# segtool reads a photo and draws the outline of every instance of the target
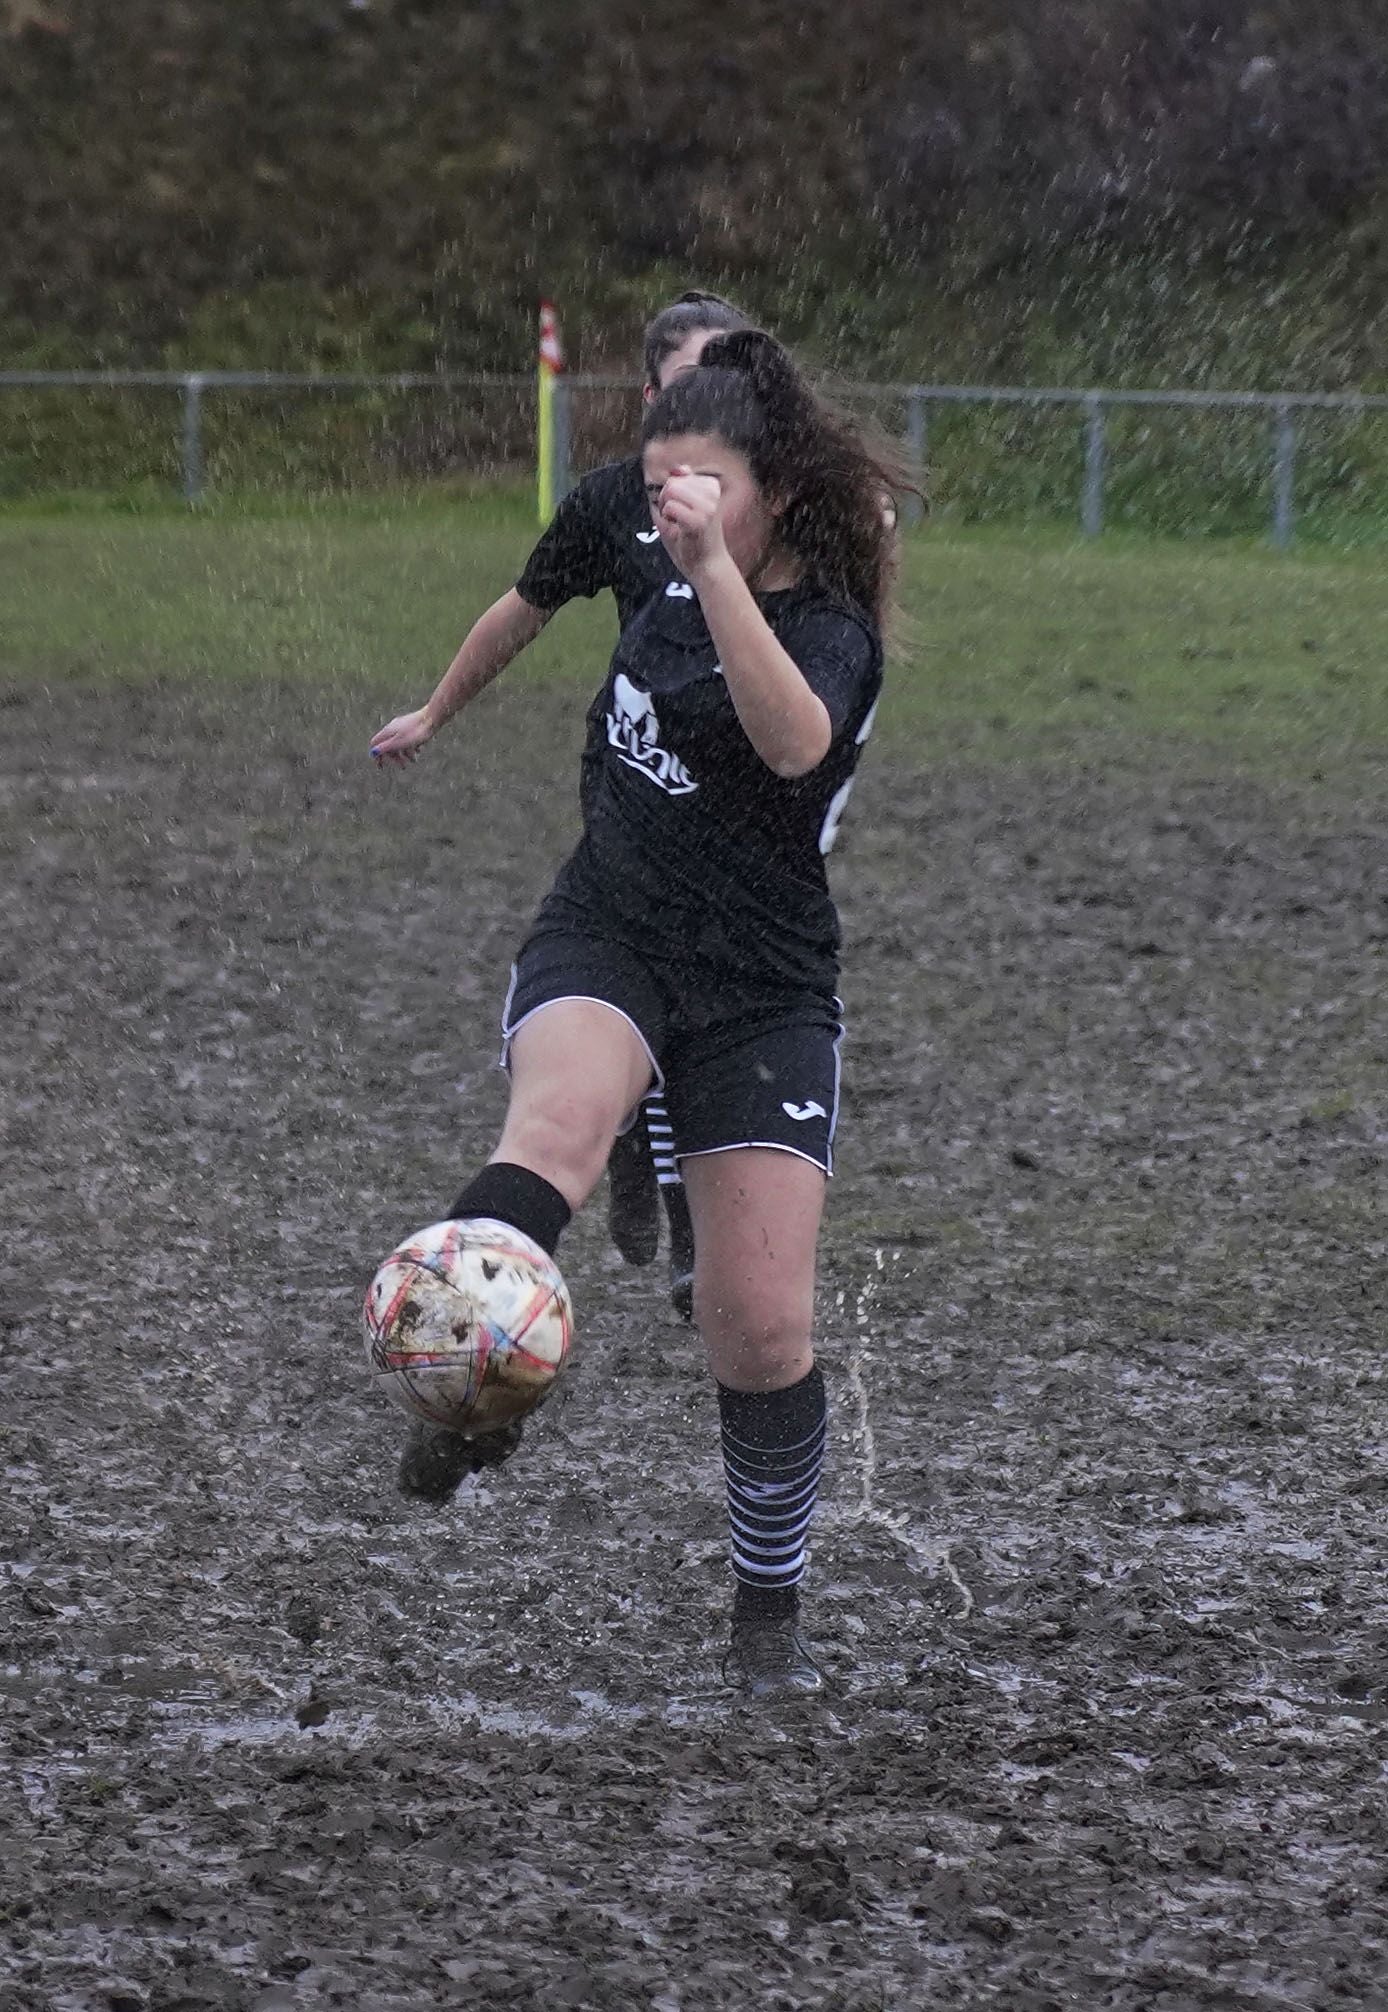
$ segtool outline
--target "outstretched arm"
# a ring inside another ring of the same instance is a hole
[[[375,760],[401,765],[413,760],[416,752],[452,717],[492,681],[538,636],[550,618],[550,612],[534,607],[513,589],[496,601],[474,624],[430,699],[419,709],[396,717],[373,736],[370,751]]]

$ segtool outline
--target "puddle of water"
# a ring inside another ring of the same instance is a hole
[[[461,1693],[442,1701],[412,1700],[408,1724],[413,1733],[426,1723],[451,1744],[469,1736],[497,1736],[526,1742],[579,1743],[599,1731],[632,1731],[642,1726],[692,1731],[722,1727],[744,1706],[725,1691],[693,1696],[672,1695],[650,1705],[616,1703],[599,1690],[574,1690],[550,1713]],[[263,1748],[301,1739],[325,1739],[352,1747],[391,1740],[401,1728],[384,1712],[375,1709],[335,1710],[317,1727],[299,1729],[288,1701],[281,1708],[229,1713],[210,1708],[207,1701],[167,1700],[149,1730],[150,1744],[158,1751],[194,1742],[210,1749],[234,1746]],[[816,1729],[848,1744],[867,1732],[839,1716],[831,1703],[810,1703]],[[767,1717],[764,1730],[769,1739],[790,1739],[794,1733]]]
[[[31,1814],[37,1818],[48,1820],[61,1818],[61,1810],[53,1792],[60,1782],[83,1779],[91,1771],[85,1764],[70,1756],[50,1757],[41,1763],[29,1763],[17,1770],[21,1791]]]
[[[660,1708],[616,1704],[599,1691],[572,1692],[573,1711],[547,1713],[462,1693],[446,1700],[412,1702],[410,1720],[416,1728],[422,1720],[448,1737],[481,1733],[528,1741],[575,1742],[589,1737],[595,1728],[632,1728],[642,1724],[692,1725],[725,1717],[727,1707],[708,1700],[667,1699]],[[162,1749],[192,1740],[212,1748],[231,1746],[265,1747],[296,1738],[321,1738],[355,1746],[391,1737],[391,1728],[379,1710],[332,1711],[320,1726],[301,1730],[288,1709],[235,1713],[196,1711],[170,1703],[161,1711],[158,1724],[151,1729],[153,1745]]]
[[[1059,1692],[1060,1685],[1054,1680],[1000,1661],[986,1669],[971,1665],[965,1665],[967,1673],[980,1682],[988,1685],[1014,1702],[1025,1689]]]

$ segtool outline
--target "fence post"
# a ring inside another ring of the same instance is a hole
[[[204,465],[202,431],[202,394],[205,380],[200,373],[190,373],[183,381],[182,449],[182,488],[185,501],[191,505],[201,500],[204,486]]]
[[[1085,463],[1081,511],[1082,533],[1086,538],[1097,538],[1103,531],[1106,460],[1105,418],[1103,402],[1099,395],[1091,393],[1086,396]]]
[[[573,485],[571,462],[572,433],[571,422],[571,387],[561,373],[555,377],[553,399],[554,441],[554,497],[556,504],[568,494]]]
[[[922,522],[925,514],[923,495],[926,477],[928,438],[927,402],[920,386],[912,386],[906,394],[905,454],[909,473],[920,486],[922,494],[906,493],[901,521],[906,525],[915,527]]]
[[[1272,542],[1275,548],[1284,551],[1291,545],[1294,532],[1294,481],[1296,446],[1296,431],[1292,408],[1285,402],[1276,406],[1273,433],[1272,497]]]

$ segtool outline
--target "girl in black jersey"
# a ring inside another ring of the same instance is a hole
[[[670,560],[651,524],[638,456],[590,472],[564,498],[516,584],[477,621],[428,704],[393,720],[374,737],[371,751],[379,760],[400,764],[410,761],[447,720],[527,647],[568,600],[612,591],[621,627],[674,576]],[[658,1241],[657,1172],[669,1226],[672,1299],[685,1320],[692,1314],[693,1235],[688,1209],[669,1145],[669,1125],[658,1099],[652,1099],[615,1146],[609,1168],[611,1225],[614,1241],[626,1261],[641,1265],[654,1259]],[[643,343],[643,399],[648,403],[680,373],[694,367],[711,336],[750,325],[735,305],[711,293],[690,290],[656,314],[645,328]],[[414,1431],[400,1475],[406,1492],[444,1499],[474,1462],[467,1449],[435,1431]],[[604,735],[599,696],[590,711],[580,790],[585,793],[600,764]]]
[[[602,764],[586,796],[584,834],[542,906],[518,958],[502,1022],[513,1089],[495,1157],[463,1190],[450,1213],[508,1220],[549,1249],[599,1180],[616,1132],[651,1087],[663,1087],[696,1227],[695,1312],[717,1384],[736,1582],[728,1673],[752,1693],[819,1689],[822,1679],[798,1627],[799,1589],[825,1443],[826,1399],[811,1340],[816,1243],[839,1099],[838,926],[825,875],[822,838],[840,814],[875,710],[882,674],[880,627],[894,545],[881,505],[888,478],[847,425],[820,406],[779,344],[749,330],[721,337],[650,405],[643,430],[643,476],[652,520],[674,572],[622,632],[604,689]]]

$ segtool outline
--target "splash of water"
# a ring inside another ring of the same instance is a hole
[[[828,1511],[825,1521],[853,1527],[868,1526],[880,1530],[901,1549],[915,1568],[932,1576],[945,1576],[960,1597],[959,1619],[967,1619],[974,1609],[975,1597],[956,1569],[947,1539],[926,1537],[913,1529],[906,1514],[881,1508],[876,1497],[878,1459],[868,1380],[872,1316],[887,1256],[880,1246],[874,1253],[874,1268],[856,1294],[854,1325],[848,1338],[846,1372],[856,1411],[852,1437],[857,1456],[859,1492],[857,1500]],[[845,1293],[839,1292],[835,1305],[841,1315],[846,1307]]]

